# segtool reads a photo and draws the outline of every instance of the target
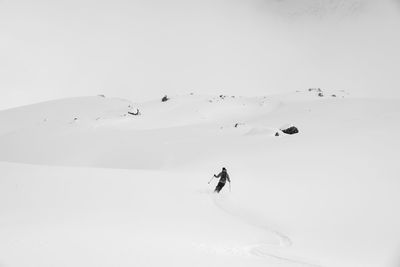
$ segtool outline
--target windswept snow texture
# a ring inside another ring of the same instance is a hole
[[[400,100],[352,98],[345,92],[311,89],[282,95],[253,97],[200,95],[171,95],[169,102],[158,100],[142,103],[100,96],[63,99],[0,111],[0,267],[51,266],[186,266],[267,266],[398,267],[400,262],[400,186],[398,161],[400,121]],[[222,167],[226,167],[232,180],[231,189],[228,184],[219,195],[211,193],[217,182],[207,183]],[[300,130],[297,135],[285,135],[279,130],[286,125],[294,125]],[[140,115],[130,115],[138,110]]]

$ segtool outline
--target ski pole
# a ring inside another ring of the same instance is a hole
[[[214,175],[208,183],[209,185],[210,183],[214,178]]]
[[[229,189],[231,193],[231,183],[229,181]]]

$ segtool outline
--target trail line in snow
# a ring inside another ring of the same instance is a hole
[[[272,229],[266,221],[257,214],[243,208],[230,201],[229,197],[225,195],[219,195],[215,194],[211,196],[215,205],[221,210],[233,217],[237,218],[246,223],[255,227],[260,228],[267,233],[272,234],[277,241],[277,243],[265,241],[265,242],[258,244],[250,245],[243,248],[247,253],[253,256],[268,258],[271,258],[283,261],[289,262],[298,266],[302,266],[321,267],[321,265],[313,264],[299,259],[295,259],[284,256],[277,255],[272,253],[267,250],[272,247],[288,247],[292,245],[290,238],[276,230]]]
[[[230,201],[228,196],[224,195],[218,195],[214,194],[212,198],[215,205],[220,209],[231,216],[239,219],[247,224],[251,225],[255,227],[263,229],[267,233],[272,234],[273,236],[278,242],[275,243],[271,242],[265,242],[266,244],[271,245],[275,245],[281,247],[287,247],[292,244],[291,240],[286,236],[278,231],[272,229],[264,219],[260,218],[260,216],[235,204],[231,201]]]

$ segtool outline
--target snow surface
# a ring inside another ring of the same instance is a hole
[[[199,95],[176,95],[166,102],[158,100],[142,103],[100,96],[63,99],[0,111],[0,266],[216,266],[284,266],[397,267],[400,263],[400,194],[399,168],[397,153],[400,149],[399,132],[400,101],[351,97],[345,92],[313,89],[282,95],[254,97]],[[232,178],[231,192],[227,185],[218,196],[212,193],[216,181],[206,184],[224,165]],[[300,134],[288,136],[278,130],[285,125],[296,125]],[[137,110],[142,114],[137,116],[128,114]]]

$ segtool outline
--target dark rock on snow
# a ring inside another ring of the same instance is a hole
[[[141,114],[139,110],[138,108],[136,112],[137,113],[128,111],[128,114],[136,116],[138,115],[142,115]]]
[[[162,99],[162,102],[165,102],[169,100],[169,99],[166,94]]]
[[[293,134],[297,134],[299,132],[297,128],[295,126],[291,126],[291,127],[283,129],[281,129],[282,132],[286,134],[292,135]]]

